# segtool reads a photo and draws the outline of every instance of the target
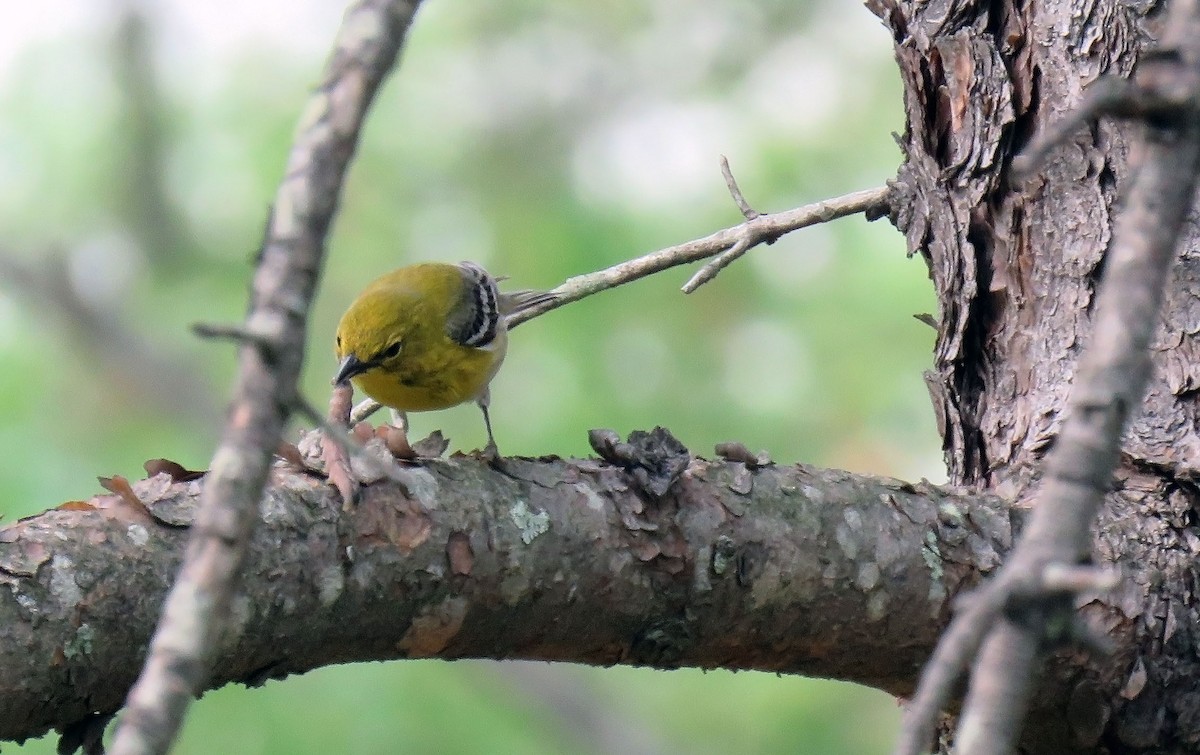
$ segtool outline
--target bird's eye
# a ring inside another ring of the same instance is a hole
[[[387,349],[382,352],[381,357],[383,359],[391,359],[399,355],[402,346],[401,342],[397,341],[389,346]]]
[[[342,345],[342,340],[340,335],[339,334],[336,338],[336,345],[339,350],[341,349]]]

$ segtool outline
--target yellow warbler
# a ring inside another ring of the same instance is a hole
[[[464,262],[458,264],[424,263],[401,268],[381,276],[367,286],[342,317],[337,330],[336,355],[340,362],[334,385],[349,381],[381,404],[392,408],[394,420],[402,431],[407,429],[407,412],[437,410],[474,400],[482,410],[488,437],[487,454],[497,454],[488,411],[490,383],[504,360],[507,346],[506,317],[552,298],[551,294],[532,291],[498,293],[497,280],[476,263]]]

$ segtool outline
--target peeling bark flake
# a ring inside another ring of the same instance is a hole
[[[394,503],[375,498],[369,498],[360,503],[355,513],[355,518],[359,534],[366,540],[380,539],[408,551],[415,549],[427,540],[432,529],[432,521],[420,503],[410,500]]]
[[[461,629],[470,604],[465,598],[453,596],[447,598],[437,605],[429,607],[414,619],[402,638],[397,642],[397,648],[407,652],[410,658],[432,657],[445,649]]]
[[[50,559],[50,550],[44,543],[36,541],[22,541],[19,536],[19,530],[15,527],[11,527],[6,530],[0,532],[6,535],[12,534],[12,540],[0,540],[0,570],[13,576],[22,577],[33,577],[41,565]]]
[[[469,576],[473,568],[474,555],[469,538],[465,532],[455,531],[449,537],[446,550],[451,570],[454,575]]]

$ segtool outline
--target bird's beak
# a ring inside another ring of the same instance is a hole
[[[373,363],[360,361],[356,355],[350,354],[343,359],[339,365],[339,368],[333,381],[333,386],[342,385],[349,381],[352,377],[367,371],[375,366]]]

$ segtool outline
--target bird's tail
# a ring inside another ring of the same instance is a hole
[[[557,298],[552,292],[533,290],[520,290],[509,292],[504,292],[499,295],[499,308],[501,313],[507,317],[527,310]]]

